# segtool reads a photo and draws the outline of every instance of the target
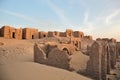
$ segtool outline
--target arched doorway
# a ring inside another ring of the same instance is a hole
[[[64,51],[68,53],[69,56],[70,54],[70,53],[68,49],[67,48],[63,48],[63,52]]]

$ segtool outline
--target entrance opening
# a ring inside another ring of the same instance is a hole
[[[34,35],[32,35],[32,39],[34,39]]]
[[[12,32],[12,38],[15,38],[15,32]]]
[[[70,54],[67,48],[63,48],[63,51],[67,52],[69,54],[70,56]]]
[[[46,35],[43,35],[43,37],[46,37]]]
[[[81,35],[81,38],[83,38],[83,35]]]
[[[57,32],[55,32],[55,35],[57,35]]]

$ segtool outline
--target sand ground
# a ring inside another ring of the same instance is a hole
[[[33,40],[22,40],[10,39],[6,39],[0,38],[0,80],[90,80],[90,79],[86,77],[81,75],[74,72],[72,72],[65,70],[53,67],[48,66],[33,62],[34,59],[33,54],[33,46],[35,41]]]

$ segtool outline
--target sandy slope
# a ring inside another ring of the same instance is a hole
[[[20,40],[10,39],[6,39],[0,38],[0,43],[2,43],[2,45],[0,45],[0,80],[89,80],[89,79],[85,77],[75,73],[60,69],[48,66],[43,65],[36,63],[33,62],[33,50],[34,40]],[[73,66],[77,67],[74,65],[73,65]]]
[[[70,72],[66,70],[55,68],[48,66],[42,65],[37,63],[31,62],[25,62],[21,63],[17,63],[6,65],[1,66],[2,71],[1,69],[2,76],[1,79],[4,80],[91,80],[87,78],[76,73],[72,72]]]
[[[0,42],[4,43],[4,45],[1,45],[0,48],[0,64],[4,64],[16,62],[23,61],[33,61],[33,43],[30,42],[26,40],[22,40],[8,39],[9,40],[5,39],[0,39]]]
[[[78,52],[71,56],[72,60],[71,58],[70,64],[72,68],[74,68],[75,71],[84,71],[87,67],[87,63],[89,59],[89,56],[84,55],[84,54],[79,51],[80,52]],[[85,63],[86,63],[86,64],[85,65]]]

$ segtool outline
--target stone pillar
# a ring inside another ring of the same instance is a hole
[[[109,42],[110,51],[110,55],[111,59],[110,58],[111,64],[111,68],[114,69],[115,67],[116,61],[117,55],[116,57],[117,53],[117,50],[116,43],[112,42]]]
[[[110,58],[110,51],[108,50],[110,50],[107,42],[103,42],[102,47],[103,45],[102,50],[102,57],[101,60],[102,60],[101,64],[102,62],[101,67],[102,65],[101,70],[102,80],[106,80],[107,74],[110,74],[110,69],[111,69],[110,65],[111,67],[110,63],[111,65]]]
[[[117,42],[117,56],[116,54],[117,58],[120,56],[120,42]]]
[[[90,54],[89,52],[90,56],[90,59],[88,65],[88,71],[92,77],[93,76],[95,79],[96,80],[106,80],[107,74],[111,73],[110,72],[111,65],[110,58],[110,49],[108,43],[109,42],[103,41],[96,41],[96,43],[95,41],[91,47]]]
[[[93,45],[91,47],[90,56],[90,60],[88,64],[89,64],[88,69],[89,74],[97,80],[101,80],[101,63],[102,59],[101,61],[102,53],[101,55],[102,51],[102,46],[97,42],[93,43]]]

